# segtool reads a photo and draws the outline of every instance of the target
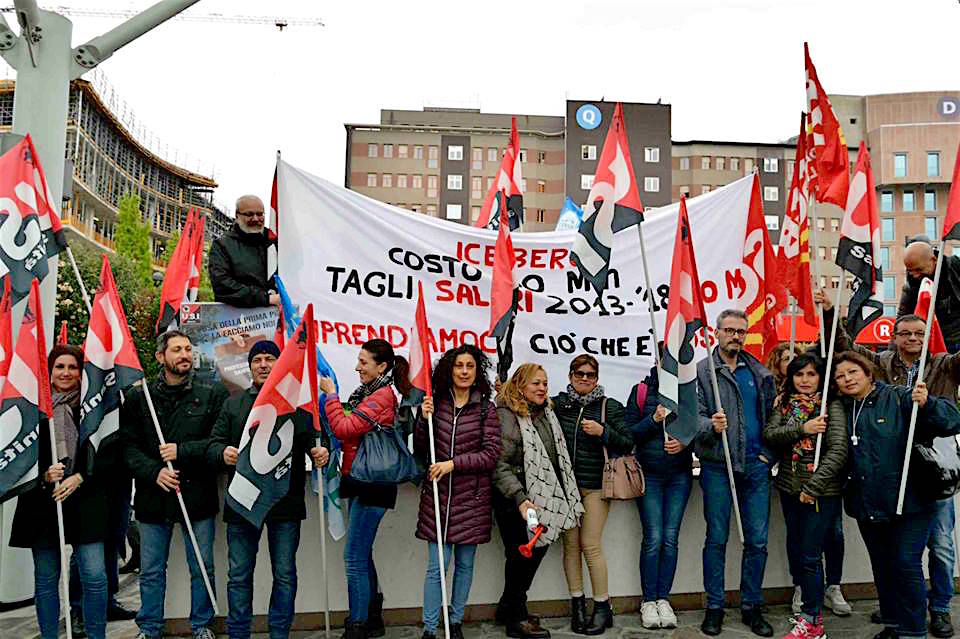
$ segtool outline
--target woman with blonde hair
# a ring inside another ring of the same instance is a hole
[[[520,639],[547,639],[551,633],[540,626],[538,618],[529,616],[526,605],[527,593],[550,544],[560,538],[564,531],[577,527],[584,510],[562,428],[550,404],[546,371],[538,364],[526,363],[518,367],[497,398],[497,412],[502,428],[502,449],[494,475],[495,491],[493,497],[494,513],[505,549],[504,589],[497,608],[497,621],[506,624],[506,636]],[[531,512],[546,530],[540,535],[530,557],[523,557],[518,548],[531,540],[528,524]]]

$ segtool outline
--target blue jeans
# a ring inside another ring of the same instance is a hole
[[[367,621],[370,600],[378,593],[378,579],[373,558],[373,546],[379,525],[386,512],[385,508],[361,504],[358,499],[353,499],[349,508],[349,517],[344,554],[345,570],[348,590],[349,612],[349,621],[356,623]]]
[[[822,611],[824,592],[824,576],[822,564],[823,550],[826,538],[834,533],[836,517],[841,507],[841,497],[820,497],[816,506],[800,503],[798,495],[791,495],[781,492],[780,496],[786,527],[787,555],[791,570],[794,574],[795,583],[801,587],[802,597],[801,611],[807,621],[813,623]]]
[[[692,488],[692,474],[688,470],[667,475],[650,473],[645,476],[646,494],[636,500],[640,514],[643,532],[640,563],[641,582],[644,602],[667,599],[671,591],[678,560],[678,537],[683,516]]]
[[[170,544],[175,523],[171,521],[159,524],[140,521],[139,525],[141,540],[141,568],[139,580],[141,600],[141,608],[136,619],[137,625],[143,633],[149,636],[161,636],[164,629],[164,605],[166,586],[166,571]],[[212,624],[214,613],[186,528],[180,524],[185,546],[187,562],[191,577],[191,603],[190,622],[194,633]],[[215,584],[213,554],[215,527],[214,517],[192,521],[193,528],[211,586]]]
[[[128,479],[115,485],[109,483],[105,489],[107,501],[107,523],[106,538],[104,542],[104,560],[107,581],[108,607],[117,605],[116,596],[119,590],[119,555],[125,546],[131,508],[130,503],[132,488],[132,480]],[[82,588],[77,561],[75,554],[70,561],[70,599],[71,611],[75,614],[81,610]]]
[[[77,560],[80,579],[83,585],[82,607],[88,636],[92,639],[101,639],[105,638],[107,598],[107,581],[104,565],[103,542],[88,543],[74,546],[73,555]],[[59,547],[41,547],[32,549],[34,565],[35,593],[35,609],[42,639],[57,639],[60,611],[59,581],[60,577],[60,554]]]
[[[843,510],[841,505],[836,514],[832,528],[828,532],[824,544],[824,557],[826,581],[826,586],[839,585],[842,580],[843,563],[845,551],[845,545],[843,527]],[[799,585],[796,581],[794,585]]]
[[[925,637],[927,630],[926,603],[926,586],[922,569],[922,558],[936,511],[930,510],[897,517],[891,522],[874,523],[858,520],[859,527],[869,554],[880,606],[881,615],[886,625],[893,628],[899,637]]]
[[[229,610],[226,622],[227,630],[231,639],[248,639],[251,634],[253,587],[253,577],[262,529],[245,522],[239,523],[228,523],[227,528],[229,567],[227,589]],[[300,521],[266,521],[273,580],[268,615],[268,624],[271,639],[284,639],[288,637],[294,616],[294,607],[297,588],[296,555],[300,539]]]
[[[455,558],[452,594],[450,601],[450,624],[462,623],[472,583],[476,545],[444,544],[443,550],[444,558],[444,570],[446,574],[452,554]],[[424,582],[423,597],[423,619],[424,630],[436,634],[442,615],[442,595],[440,585],[439,560],[436,542],[428,542],[428,564]]]
[[[741,567],[741,607],[746,610],[761,606],[763,602],[762,584],[767,556],[770,492],[769,467],[760,460],[747,462],[745,471],[734,475],[744,533],[744,543]],[[701,464],[700,480],[703,493],[706,537],[703,553],[704,587],[707,594],[707,609],[722,609],[724,604],[724,577],[726,544],[729,536],[732,505],[732,498],[725,465],[706,462]]]
[[[954,573],[955,551],[953,535],[955,523],[955,508],[953,498],[937,501],[935,515],[927,544],[929,549],[928,560],[930,587],[928,595],[929,609],[934,612],[949,613],[951,599],[954,593]]]

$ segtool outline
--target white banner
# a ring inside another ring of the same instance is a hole
[[[281,161],[278,171],[279,272],[295,304],[314,303],[322,352],[336,371],[346,394],[359,384],[353,371],[361,343],[376,336],[390,341],[400,354],[407,355],[415,311],[418,281],[423,281],[427,315],[434,340],[434,357],[464,342],[477,344],[495,361],[496,343],[487,333],[495,233],[402,210],[327,182]],[[624,400],[632,385],[642,380],[654,363],[653,344],[636,226],[616,234],[609,285],[600,302],[568,257],[576,232],[513,233],[523,294],[513,339],[514,366],[530,361],[542,364],[548,373],[552,395],[566,388],[570,360],[583,351],[595,355],[600,363],[600,380],[610,396]],[[752,175],[687,201],[700,276],[710,318],[726,308],[745,308],[759,290],[755,275],[741,263]],[[644,234],[657,313],[657,337],[663,337],[678,204],[646,211]]]

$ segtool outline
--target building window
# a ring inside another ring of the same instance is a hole
[[[763,171],[766,173],[777,173],[779,170],[779,159],[774,157],[764,157],[763,160]]]
[[[448,148],[448,160],[455,161],[463,161],[463,145],[449,145]]]
[[[680,186],[679,191],[680,195],[684,196],[689,197],[690,193],[690,187],[688,186]]]
[[[427,181],[427,196],[433,198],[437,196],[438,182],[438,176],[434,175],[429,175]]]
[[[596,160],[596,152],[597,148],[596,145],[581,145],[581,159],[586,160]]]
[[[940,152],[927,152],[927,172],[928,176],[940,176]]]
[[[893,218],[881,218],[881,240],[885,242],[890,242],[894,241],[895,231],[895,222]]]
[[[437,217],[437,206],[433,204],[428,204],[426,207],[426,214],[432,217]]]
[[[754,160],[751,158],[744,158],[744,174],[747,175],[753,172],[754,166]]]
[[[660,160],[660,147],[644,147],[644,161],[648,163],[658,163]]]
[[[818,217],[816,221],[817,225],[817,230],[821,232],[825,231],[825,221],[823,217]]]
[[[644,177],[644,192],[659,192],[660,185],[660,181],[659,177]]]
[[[546,163],[546,157],[547,155],[545,151],[538,151],[537,156],[537,160],[538,164],[542,164]]]
[[[428,149],[428,168],[438,168],[439,151],[439,147],[431,145]]]
[[[417,204],[412,204],[410,210],[413,212],[417,213],[421,213],[421,205]]]
[[[488,192],[492,189],[494,182],[495,177],[487,177],[486,180],[486,192]]]
[[[374,143],[368,143],[367,147],[367,157],[374,158],[378,157],[378,145]]]
[[[881,212],[893,212],[893,191],[882,191],[881,194]]]
[[[725,158],[721,157],[717,157],[716,159],[715,157],[715,166],[716,170],[720,171],[725,170]]]
[[[839,248],[835,246],[831,248],[831,259],[835,262],[837,257],[838,249]]]
[[[704,170],[709,170],[711,165],[710,161],[710,157],[702,157],[701,160],[701,169]]]
[[[538,180],[537,183],[537,192],[540,193],[546,193],[546,182],[543,180]]]
[[[446,219],[451,220],[460,220],[462,217],[462,204],[446,204]]]
[[[690,158],[686,157],[681,157],[679,160],[679,170],[690,170]]]
[[[894,300],[898,297],[896,293],[896,278],[893,276],[883,276],[883,284],[884,300]]]
[[[903,194],[903,211],[907,212],[911,212],[915,210],[914,193],[913,191],[905,191]]]
[[[937,211],[937,202],[936,191],[931,189],[926,189],[924,195],[924,211]]]
[[[820,276],[820,280],[819,285],[820,283],[820,288],[825,289],[827,288],[827,281],[826,276]]]
[[[383,144],[383,158],[393,158],[393,144]]]
[[[767,201],[774,202],[779,200],[779,188],[775,186],[764,186],[764,200]]]
[[[408,145],[404,144],[400,144],[397,148],[397,157],[400,159],[404,159],[408,158]]]
[[[826,259],[826,251],[825,247],[821,246],[817,248],[817,254],[819,259],[824,260]]]
[[[589,190],[592,188],[594,180],[594,174],[581,174],[581,190]]]
[[[899,178],[906,177],[907,173],[907,153],[894,153],[894,176]]]
[[[730,170],[733,171],[739,171],[739,167],[740,159],[738,158],[731,158],[730,161]]]
[[[479,199],[483,196],[482,189],[482,177],[475,176],[471,178],[471,198],[475,199]]]
[[[527,160],[527,149],[521,149],[519,153],[519,160],[524,164]]]
[[[462,175],[456,174],[451,174],[447,176],[447,190],[462,190]]]
[[[925,217],[925,233],[929,239],[933,241],[937,240],[938,236],[938,221],[937,217]]]
[[[481,206],[471,206],[471,215],[470,219],[471,223],[475,223],[479,218],[481,211]]]
[[[709,185],[702,185],[701,188],[701,194],[705,194],[710,192],[711,189]]]
[[[883,312],[885,316],[891,317],[895,317],[897,314],[897,305],[884,304],[883,308],[884,310]]]
[[[831,277],[831,286],[834,290],[835,289],[839,288],[840,284],[840,278],[836,276],[832,276],[834,277]]]
[[[413,189],[423,189],[423,182],[422,175],[416,174],[413,175],[411,180]]]
[[[838,232],[839,230],[839,224],[840,220],[837,218],[831,218],[830,221],[830,226],[831,232]]]
[[[415,145],[413,151],[413,159],[422,160],[424,156],[423,153],[423,146],[419,145]]]
[[[406,189],[408,185],[407,174],[397,174],[397,182],[396,186],[399,188]]]
[[[385,188],[392,188],[393,184],[392,174],[382,174],[382,182],[381,186]]]
[[[376,187],[378,183],[377,173],[367,173],[367,187]]]
[[[779,217],[776,215],[765,215],[765,222],[767,229],[771,231],[775,231],[779,230]]]
[[[545,210],[543,209],[537,209],[536,214],[536,222],[540,223],[544,223],[545,221]]]
[[[796,164],[795,160],[787,160],[786,167],[786,173],[785,178],[787,182],[792,181],[795,170],[795,164]]]
[[[526,193],[527,191],[527,182],[526,178],[522,178],[520,188],[522,193]]]
[[[487,162],[496,162],[498,158],[498,149],[495,147],[491,147],[487,149]]]
[[[880,262],[881,268],[885,271],[889,271],[891,267],[890,264],[890,247],[880,247]]]
[[[472,148],[471,154],[472,156],[472,167],[474,170],[478,170],[482,169],[483,165],[483,149],[478,147],[476,148]]]

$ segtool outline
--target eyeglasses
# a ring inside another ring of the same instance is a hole
[[[747,333],[747,329],[737,329],[725,327],[725,328],[718,329],[729,337],[736,336],[741,337],[745,337]]]
[[[238,212],[235,212],[237,216],[248,218],[257,217],[264,217],[265,213],[262,211]]]
[[[576,370],[571,372],[573,376],[578,379],[583,379],[590,380],[597,379],[598,374],[596,372],[590,371]]]
[[[895,335],[901,338],[907,338],[914,337],[918,339],[923,339],[926,331],[898,331]]]

